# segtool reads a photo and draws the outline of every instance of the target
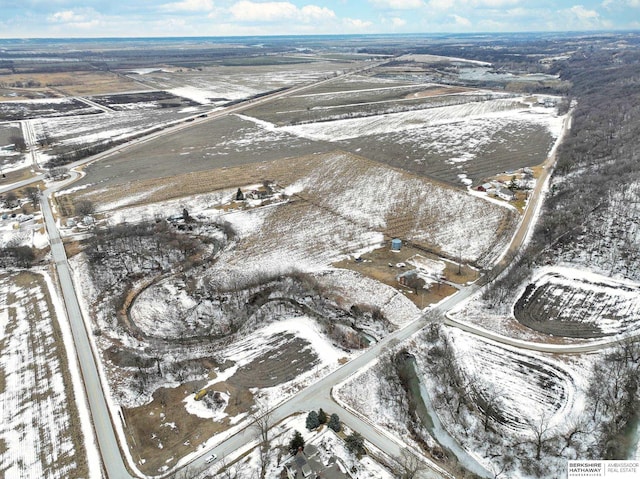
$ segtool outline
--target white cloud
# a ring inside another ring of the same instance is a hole
[[[301,8],[289,2],[270,2],[258,3],[247,0],[243,0],[231,6],[229,10],[235,19],[242,22],[274,22],[286,20],[294,20],[306,22],[331,20],[335,18],[335,13],[331,10],[325,7],[321,7],[314,5],[307,5]]]
[[[604,28],[605,24],[597,11],[588,9],[581,5],[575,5],[569,8],[559,11],[557,17],[562,19],[564,29],[573,29],[577,30],[582,29],[589,29]]]
[[[84,29],[93,28],[104,25],[99,14],[92,9],[82,9],[81,11],[73,10],[67,10],[55,12],[47,17],[48,22],[54,24],[64,25],[65,28],[85,30]]]
[[[568,10],[576,17],[581,20],[591,20],[599,18],[599,14],[594,10],[587,10],[584,6],[580,5],[575,5]]]
[[[393,26],[396,27],[400,27],[405,26],[407,22],[403,19],[398,17],[393,17],[391,20]]]
[[[454,7],[455,3],[455,0],[430,0],[428,4],[430,8],[438,10],[448,10]]]
[[[405,10],[422,8],[426,4],[421,0],[369,0],[374,6],[381,9],[394,10]]]
[[[575,5],[568,10],[572,15],[580,21],[587,23],[590,23],[600,18],[600,15],[594,10],[588,10],[581,5]]]
[[[335,13],[331,10],[325,7],[321,7],[314,5],[305,5],[301,10],[302,17],[304,21],[314,20],[318,20],[320,21],[335,18]]]
[[[474,6],[478,7],[501,8],[518,5],[522,0],[472,0],[471,3]]]
[[[160,10],[170,12],[202,12],[211,11],[214,7],[213,0],[183,0],[183,1],[164,4],[160,6]]]
[[[467,27],[471,26],[471,21],[468,19],[455,14],[451,16],[454,18],[456,26],[460,26]]]
[[[354,29],[357,30],[362,30],[367,28],[371,26],[372,22],[368,21],[364,21],[360,19],[356,19],[346,18],[342,21],[347,27],[350,30]]]
[[[62,23],[81,22],[85,20],[85,16],[78,13],[72,10],[68,10],[64,11],[60,11],[53,14],[48,17],[50,22],[58,23]]]

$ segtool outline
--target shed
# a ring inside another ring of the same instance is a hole
[[[393,238],[391,242],[391,250],[394,251],[399,251],[401,250],[402,242],[400,239],[397,238]]]

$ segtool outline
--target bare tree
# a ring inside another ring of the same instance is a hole
[[[567,448],[572,447],[579,449],[578,437],[584,435],[590,435],[592,431],[590,427],[586,418],[579,418],[579,419],[572,421],[568,426],[566,430],[562,435],[563,441],[564,439],[564,444],[560,452],[563,453]]]
[[[34,207],[34,208],[39,204],[40,198],[40,191],[38,188],[34,187],[27,187],[25,190],[25,194],[26,196],[31,202]]]
[[[554,429],[550,424],[550,419],[544,411],[539,417],[527,419],[527,425],[530,432],[532,433],[533,437],[532,443],[536,450],[536,454],[535,458],[539,461],[541,458],[541,453],[544,445],[554,439],[553,433]]]
[[[482,420],[484,431],[488,431],[491,420],[500,417],[501,403],[503,392],[494,385],[488,385],[481,389],[477,387],[474,391],[474,395],[476,399],[476,403],[478,408],[482,414]]]
[[[263,478],[266,476],[266,471],[269,461],[269,430],[273,425],[273,410],[269,407],[268,403],[262,403],[258,402],[258,406],[253,415],[254,419],[253,426],[258,432],[260,443],[258,447],[260,463],[260,477]]]
[[[408,449],[404,448],[401,452],[400,456],[398,460],[399,467],[396,471],[396,475],[401,479],[415,479],[421,471],[425,471],[425,466],[419,458],[412,452]]]
[[[94,205],[91,201],[87,200],[78,200],[74,202],[74,212],[76,216],[85,216],[94,213],[95,209]]]
[[[27,150],[27,145],[22,135],[11,135],[9,139],[9,143],[13,143],[15,151],[24,152]]]
[[[17,198],[16,194],[12,191],[10,191],[5,194],[3,199],[5,207],[7,208],[11,208],[15,207],[17,202]]]

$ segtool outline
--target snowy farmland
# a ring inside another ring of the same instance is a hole
[[[407,85],[395,83],[383,87],[377,78],[368,87],[353,91],[345,90],[344,82],[337,82],[330,91],[300,95],[252,108],[241,114],[210,121],[128,150],[126,154],[113,155],[108,163],[91,165],[87,170],[88,175],[79,184],[121,184],[133,177],[142,180],[293,157],[339,149],[460,187],[481,182],[503,172],[540,164],[547,156],[562,127],[564,117],[556,115],[556,109],[539,106],[535,97],[512,96],[483,90],[462,91],[444,88],[436,89],[430,84]],[[110,113],[104,119],[113,118],[112,125],[104,130],[103,137],[120,138],[135,129],[149,128],[150,124],[136,119],[143,111],[133,110],[123,117]],[[78,123],[55,120],[55,127],[66,142],[89,141],[98,131]],[[306,123],[283,126],[278,118],[290,121],[299,115],[309,117]],[[155,115],[161,115],[163,110],[149,110]],[[155,122],[164,121],[164,117],[158,117]],[[417,96],[425,92],[430,96]]]
[[[19,123],[15,122],[16,123],[8,123],[0,124],[0,168],[6,173],[11,169],[15,169],[26,166],[26,159],[24,154],[19,151],[17,151],[14,142],[16,137],[18,138],[22,138],[22,134]]]
[[[637,330],[640,319],[640,285],[636,283],[624,282],[577,269],[556,267],[540,269],[514,306],[514,314],[516,319],[525,325],[535,330],[556,336],[581,337],[598,337],[614,335],[620,335]]]
[[[231,265],[246,268],[242,263],[246,258],[253,258],[250,268],[267,270],[278,264],[285,268],[291,264],[303,265],[310,270],[322,268],[348,255],[378,245],[390,237],[402,237],[450,257],[485,265],[497,258],[506,246],[517,217],[513,209],[468,194],[458,189],[434,183],[424,178],[343,152],[336,152],[262,164],[250,179],[269,178],[285,188],[291,200],[258,210],[252,209],[223,213],[219,208],[222,195],[201,195],[200,200],[185,198],[146,206],[132,207],[109,214],[115,218],[134,220],[143,216],[150,218],[162,211],[181,211],[184,204],[188,205],[193,214],[218,217],[234,225],[243,239],[226,260]],[[193,188],[196,182],[214,186],[221,176],[231,185],[246,187],[233,177],[247,177],[243,168],[221,170],[196,178],[189,175],[173,180],[173,193],[182,191],[181,182],[188,181],[184,188]],[[166,185],[148,182],[143,184],[149,193],[137,192],[141,199],[153,197],[153,191],[166,191]],[[77,196],[95,200],[100,190],[89,190],[78,191]],[[116,203],[127,204],[127,200],[120,193]],[[137,191],[136,185],[132,184],[129,191]]]
[[[581,422],[585,422],[586,393],[589,386],[589,371],[596,358],[592,356],[563,358],[553,355],[522,351],[481,339],[462,331],[453,328],[444,330],[457,367],[454,383],[464,382],[464,391],[457,401],[451,399],[451,384],[446,379],[453,369],[438,369],[437,348],[425,341],[426,335],[414,342],[411,351],[415,354],[419,373],[430,399],[447,430],[457,441],[490,471],[510,470],[509,477],[528,477],[533,474],[544,478],[561,474],[567,459],[583,457],[582,444],[569,434]]]
[[[426,329],[411,341],[392,349],[376,363],[339,386],[336,393],[341,401],[413,446],[441,459],[447,457],[449,467],[463,466],[468,470],[485,469],[493,474],[503,471],[513,478],[552,477],[561,473],[567,458],[572,459],[581,454],[579,442],[574,444],[568,434],[584,416],[588,383],[588,372],[595,359],[591,357],[578,357],[562,360],[555,356],[538,353],[527,353],[482,340],[460,330],[447,328],[444,333],[447,338],[445,347]],[[545,446],[557,447],[558,453],[531,461],[536,454],[536,433],[541,428]],[[406,364],[415,363],[414,373],[407,373]],[[415,387],[411,381],[415,373],[421,387]],[[398,379],[398,370],[404,370],[403,382]],[[533,474],[536,464],[542,464],[541,468]],[[410,409],[409,404],[423,404]],[[516,462],[507,458],[517,456]]]
[[[187,107],[180,109],[160,109],[155,104],[149,105],[136,103],[130,108],[122,107],[120,111],[99,112],[99,114],[87,116],[59,116],[48,118],[42,117],[32,120],[33,127],[38,139],[48,139],[54,147],[54,151],[72,147],[85,147],[106,141],[117,142],[142,132],[194,115],[194,107]]]
[[[189,98],[202,104],[211,104],[216,105],[251,97],[258,94],[277,89],[318,80],[339,71],[342,67],[332,62],[301,62],[305,66],[297,65],[278,65],[254,66],[250,65],[236,66],[223,66],[205,67],[198,69],[165,70],[159,69],[140,71],[127,75],[132,79],[156,89],[166,90],[183,97]]]
[[[8,479],[30,477],[66,478],[88,476],[87,459],[80,428],[80,421],[67,368],[65,347],[60,340],[60,331],[46,284],[41,275],[23,272],[0,275],[0,349],[2,354],[0,362],[0,455],[0,475]]]
[[[465,374],[477,381],[473,388],[482,395],[498,394],[500,398],[500,426],[505,433],[526,433],[531,428],[527,421],[544,415],[552,427],[561,426],[582,412],[577,396],[579,389],[586,388],[586,378],[582,377],[577,371],[554,359],[552,355],[520,351],[478,339],[467,333],[453,328],[448,332],[456,352],[456,357]],[[422,372],[428,377],[428,357],[423,357]],[[430,384],[435,395],[439,386],[435,382]]]
[[[638,298],[638,282],[615,279],[592,272],[581,266],[565,264],[561,266],[536,268],[529,279],[511,290],[502,303],[496,306],[491,298],[474,297],[447,314],[456,320],[475,324],[500,333],[537,342],[576,343],[588,338],[603,338],[609,336],[625,337],[637,329],[640,316]]]

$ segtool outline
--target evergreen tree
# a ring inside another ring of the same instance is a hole
[[[235,198],[236,200],[240,201],[245,199],[245,197],[240,188],[238,188]]]
[[[306,419],[306,428],[310,430],[315,430],[320,424],[319,417],[317,412],[312,410],[308,415]]]
[[[320,408],[318,414],[318,419],[320,424],[326,424],[328,419],[326,414],[322,408]]]
[[[332,413],[329,419],[328,426],[330,428],[336,432],[340,432],[341,430],[341,425],[339,417],[336,413]]]
[[[348,450],[359,458],[365,454],[364,442],[364,438],[358,432],[354,432],[345,438],[345,444]]]
[[[300,433],[296,430],[292,439],[289,444],[289,450],[292,454],[296,454],[296,453],[300,448],[304,448],[305,443],[304,439]]]

